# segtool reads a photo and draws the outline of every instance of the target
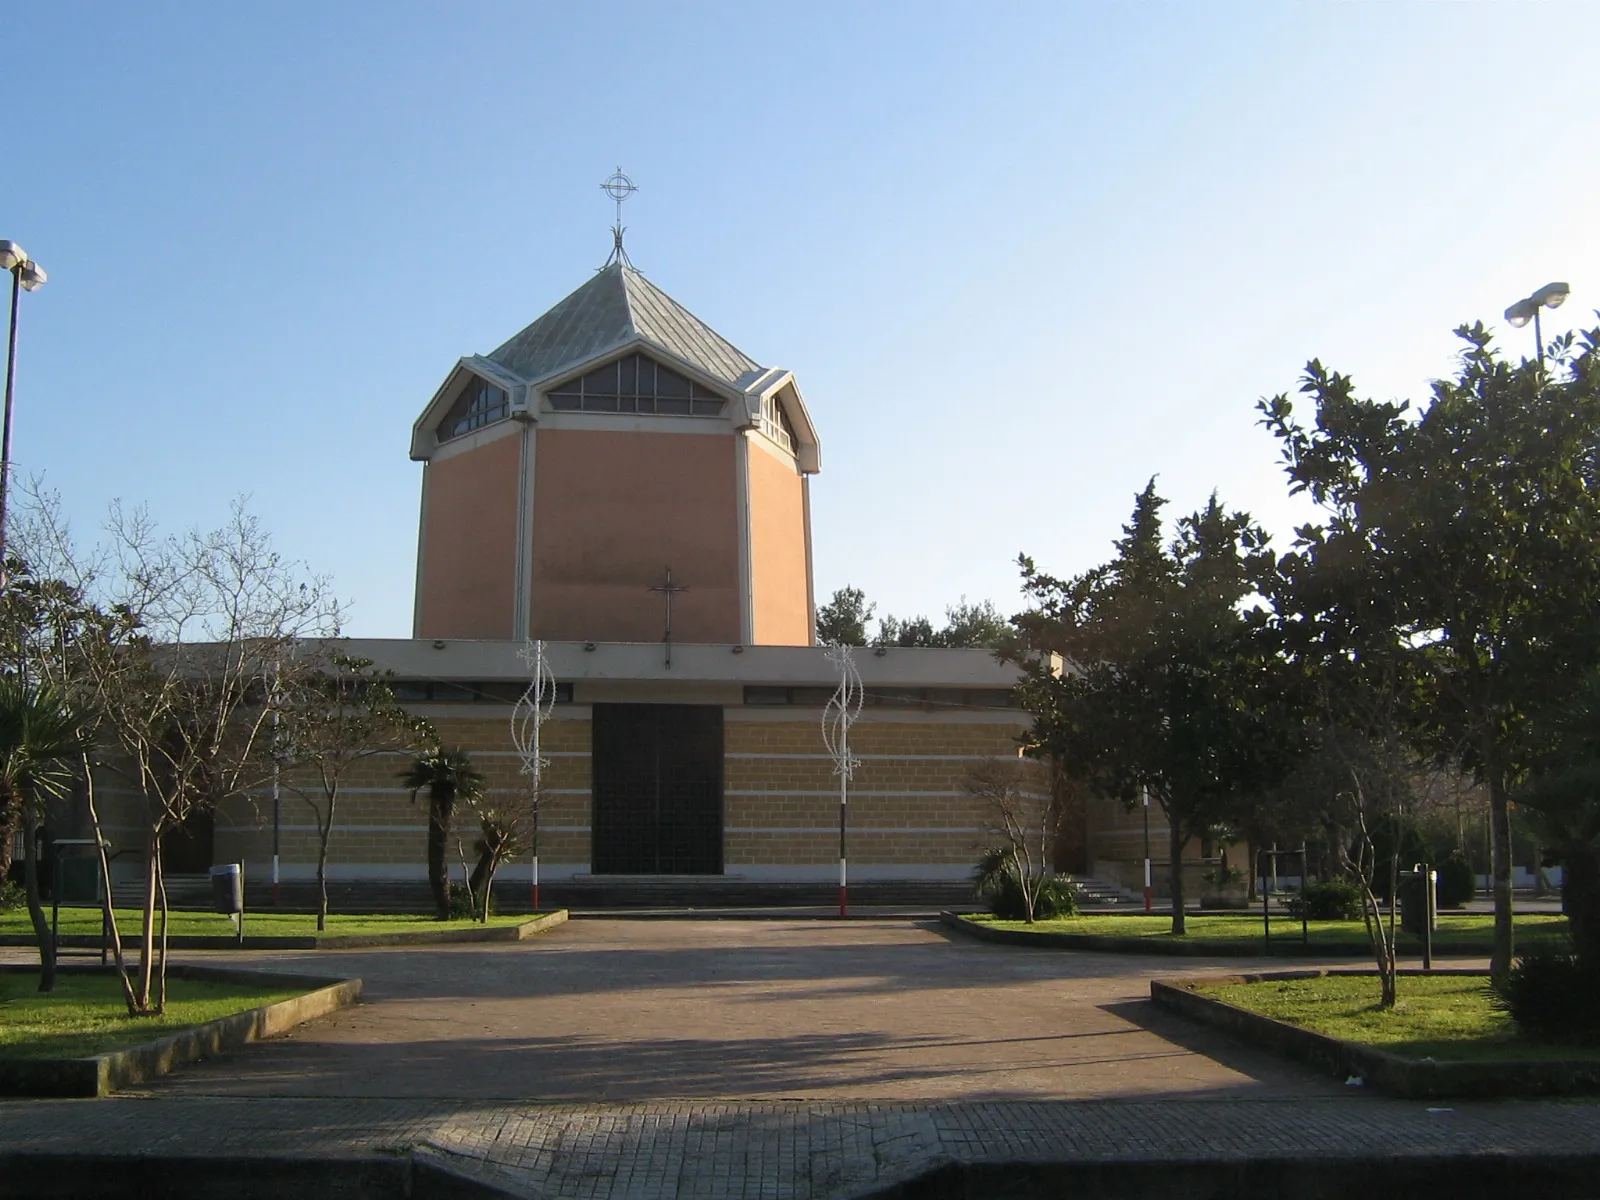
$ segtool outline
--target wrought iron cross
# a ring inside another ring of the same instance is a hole
[[[665,665],[669,670],[671,665],[672,619],[673,595],[689,591],[688,585],[677,585],[673,583],[670,565],[665,568],[664,580],[659,584],[652,585],[649,590],[663,594],[664,602],[664,632],[663,641],[665,648]]]

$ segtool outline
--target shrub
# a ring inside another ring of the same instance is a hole
[[[1523,1034],[1548,1040],[1592,1042],[1600,1039],[1600,969],[1584,963],[1575,954],[1539,949],[1518,957],[1504,984],[1494,988],[1494,1006],[1509,1013]]]
[[[1024,896],[1011,853],[1003,847],[986,852],[974,872],[975,891],[993,915],[1003,919],[1025,920],[1027,915]],[[1077,892],[1069,877],[1053,874],[1045,877],[1039,889],[1034,912],[1035,919],[1051,919],[1077,915]]]
[[[1355,920],[1361,918],[1363,905],[1362,894],[1357,884],[1350,880],[1336,877],[1306,886],[1304,897],[1306,918],[1314,920]],[[1301,916],[1301,897],[1293,894],[1288,902],[1289,911],[1296,917]]]
[[[25,889],[19,884],[6,882],[0,884],[0,912],[4,912],[25,907],[26,903]]]
[[[478,916],[471,893],[464,887],[451,888],[448,920],[474,919]],[[491,916],[494,909],[491,903]]]
[[[1445,858],[1438,868],[1437,903],[1440,909],[1459,909],[1474,897],[1476,889],[1475,873],[1470,862],[1461,852],[1457,851]]]

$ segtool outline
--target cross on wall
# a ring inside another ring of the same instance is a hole
[[[665,647],[665,666],[670,669],[671,665],[672,623],[673,599],[675,595],[690,590],[688,586],[674,584],[670,564],[664,568],[664,577],[662,582],[651,586],[648,590],[662,594],[664,602],[664,632],[662,641]]]

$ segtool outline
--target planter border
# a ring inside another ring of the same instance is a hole
[[[1336,976],[1377,977],[1373,970],[1290,970],[1286,971],[1151,980],[1151,1001],[1159,1007],[1222,1030],[1283,1056],[1310,1064],[1338,1077],[1359,1079],[1382,1094],[1407,1099],[1477,1099],[1600,1093],[1600,1061],[1536,1060],[1517,1062],[1457,1062],[1407,1058],[1373,1047],[1328,1036],[1263,1015],[1197,991],[1202,987],[1233,983],[1246,984]],[[1487,979],[1486,971],[1458,968],[1432,970],[1402,969],[1397,974],[1407,977],[1430,975],[1477,976]]]
[[[357,1002],[364,986],[361,978],[334,978],[236,968],[173,964],[167,968],[169,976],[204,981],[307,988],[303,994],[182,1029],[166,1036],[99,1055],[76,1058],[0,1058],[0,1097],[99,1097],[124,1087],[153,1080],[179,1067],[274,1035]],[[61,974],[114,975],[107,968],[64,965],[57,968]],[[35,974],[38,968],[30,964],[0,964],[0,972]]]
[[[170,950],[319,950],[512,941],[520,941],[568,921],[568,909],[557,909],[518,923],[485,927],[442,930],[415,929],[391,933],[349,934],[334,933],[274,936],[246,936],[242,943],[235,937],[203,935],[175,935],[166,940]],[[98,948],[101,940],[93,935],[63,935],[59,945],[68,948]],[[0,935],[0,947],[37,945],[32,935]]]
[[[1130,936],[1043,931],[1034,933],[1018,930],[993,928],[947,910],[939,913],[939,921],[947,928],[985,942],[1035,948],[1080,950],[1113,953],[1184,957],[1315,958],[1367,958],[1372,952],[1368,942],[1329,943],[1321,942],[1303,943],[1296,938],[1274,939],[1269,953],[1258,938],[1252,941],[1195,939],[1188,941],[1163,940],[1158,936]],[[1453,955],[1468,956],[1487,955],[1487,947],[1435,940],[1432,952],[1437,956]]]

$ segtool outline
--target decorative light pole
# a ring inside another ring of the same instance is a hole
[[[1568,283],[1556,282],[1545,285],[1528,297],[1520,300],[1505,310],[1504,317],[1513,327],[1522,328],[1532,321],[1535,328],[1536,348],[1541,377],[1544,369],[1544,354],[1539,315],[1540,307],[1555,309],[1565,301],[1570,293]]]
[[[538,828],[542,773],[550,763],[541,752],[541,728],[553,711],[556,689],[554,676],[546,658],[543,640],[538,640],[524,645],[518,655],[528,665],[531,682],[514,707],[511,719],[512,740],[520,760],[520,773],[527,778],[531,804],[531,892],[533,911],[540,911],[540,893]]]
[[[13,277],[4,399],[3,432],[0,436],[0,586],[4,585],[6,574],[6,522],[10,464],[15,363],[17,347],[20,291],[37,291],[47,280],[47,274],[20,246],[8,240],[0,240],[0,268],[10,271]]]
[[[848,783],[860,762],[849,749],[849,731],[859,717],[864,701],[864,689],[849,646],[837,646],[827,652],[826,659],[840,675],[840,684],[825,707],[822,723],[823,740],[829,755],[834,761],[834,772],[840,779],[839,836],[839,914],[841,919],[847,918],[847,815]]]

